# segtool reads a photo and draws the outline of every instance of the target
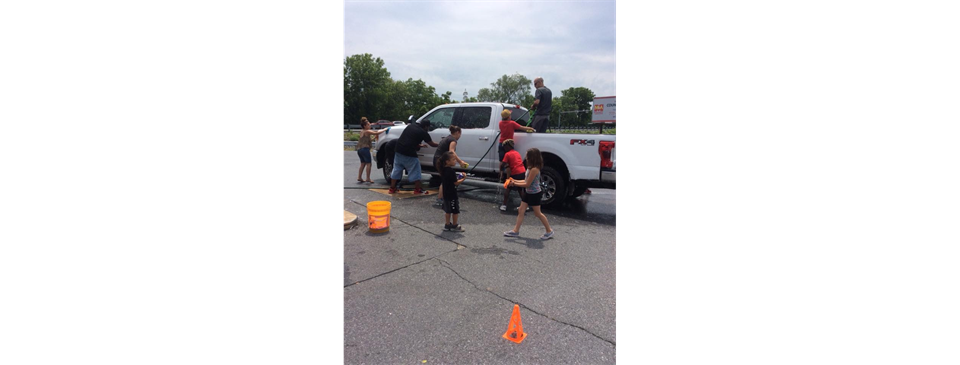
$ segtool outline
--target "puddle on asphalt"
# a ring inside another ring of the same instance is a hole
[[[505,249],[497,247],[498,246],[494,246],[489,248],[474,248],[469,250],[473,253],[484,255],[496,255],[500,259],[504,259],[503,253],[514,255],[519,255],[519,252]]]
[[[513,255],[519,255],[519,252],[502,248],[500,248],[495,245],[495,246],[488,248],[474,248],[469,251],[479,254],[492,254],[501,255],[505,253]]]

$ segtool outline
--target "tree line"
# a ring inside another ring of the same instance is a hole
[[[438,105],[462,102],[453,98],[451,90],[437,95],[435,88],[418,79],[394,80],[384,65],[384,60],[366,53],[347,57],[344,62],[344,124],[359,124],[360,118],[365,117],[372,121],[383,119],[390,120],[405,120],[410,114],[419,117]],[[481,88],[475,96],[467,98],[466,102],[499,102],[517,104],[528,108],[533,104],[534,98],[532,80],[520,74],[504,75],[492,83],[489,88]],[[591,121],[591,105],[595,95],[590,89],[583,87],[572,87],[558,92],[554,91],[550,123],[558,123],[561,111],[588,110],[583,113],[565,113],[562,118],[563,125],[588,125]]]

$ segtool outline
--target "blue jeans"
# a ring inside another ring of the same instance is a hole
[[[421,166],[418,158],[404,155],[399,153],[395,153],[394,160],[394,166],[390,177],[394,180],[401,180],[403,170],[408,171],[408,180],[411,182],[421,180]]]
[[[372,160],[369,147],[365,147],[360,149],[359,150],[358,148],[357,153],[360,159],[361,163],[372,163]]]

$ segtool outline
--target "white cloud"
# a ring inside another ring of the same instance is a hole
[[[531,79],[541,75],[556,96],[567,87],[588,87],[600,96],[616,94],[615,31],[615,3],[611,1],[598,2],[378,2],[347,1],[345,5],[345,56],[368,53],[381,58],[394,79],[421,79],[440,93],[450,91],[459,99],[464,89],[472,96],[504,74],[519,73]]]

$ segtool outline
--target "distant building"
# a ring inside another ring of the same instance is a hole
[[[465,89],[463,93],[463,102],[467,102],[468,98],[468,93],[466,89]]]

